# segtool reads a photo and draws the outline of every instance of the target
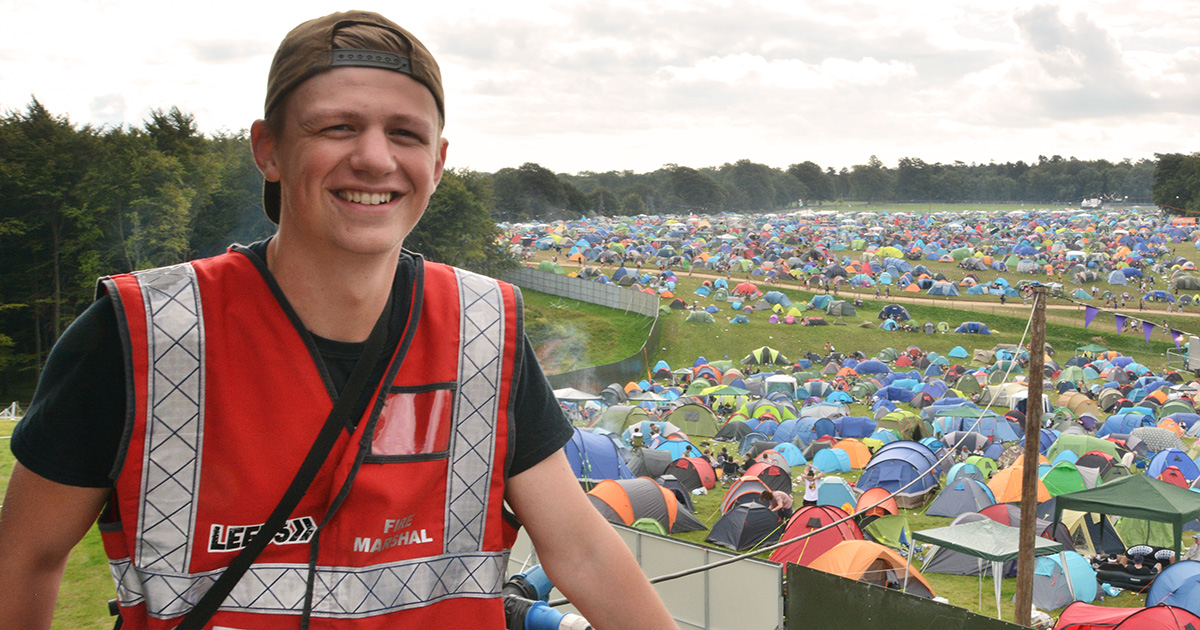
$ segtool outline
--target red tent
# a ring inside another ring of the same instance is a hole
[[[864,536],[856,523],[852,520],[847,520],[834,527],[796,542],[776,549],[770,554],[770,560],[784,564],[790,562],[808,566],[824,553],[844,540],[863,540]],[[826,526],[847,516],[846,512],[834,506],[807,506],[794,513],[781,537],[781,542],[799,537]]]
[[[1200,628],[1200,618],[1184,609],[1170,606],[1162,605],[1146,608],[1113,608],[1075,602],[1065,608],[1053,630],[1107,630],[1119,628],[1125,630],[1187,630],[1191,628]]]

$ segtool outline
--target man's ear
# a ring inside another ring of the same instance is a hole
[[[439,139],[439,145],[437,149],[437,153],[435,165],[434,182],[435,188],[439,184],[443,174],[447,154],[448,140],[444,137]]]
[[[278,182],[282,178],[275,157],[275,150],[277,141],[265,120],[260,119],[251,124],[250,137],[252,151],[256,165],[267,181]]]

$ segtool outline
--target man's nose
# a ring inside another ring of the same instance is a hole
[[[365,131],[357,138],[354,152],[351,161],[352,166],[355,170],[377,175],[390,173],[395,167],[395,147],[383,130],[370,129]]]

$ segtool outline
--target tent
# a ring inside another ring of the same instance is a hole
[[[1184,524],[1200,516],[1200,494],[1142,475],[1133,475],[1109,481],[1093,489],[1062,495],[1056,498],[1054,522],[1061,522],[1063,510],[1068,509],[1110,515],[1116,515],[1167,523],[1173,528],[1174,550],[1177,558],[1181,556],[1181,541]]]
[[[1175,563],[1164,569],[1154,580],[1147,595],[1146,604],[1151,607],[1160,604],[1181,607],[1196,615],[1200,615],[1200,561],[1189,560]]]
[[[808,534],[847,517],[847,513],[837,507],[827,506],[806,506],[795,512],[789,521],[781,538],[781,542],[798,539],[795,543],[782,546],[772,551],[769,559],[780,564],[793,563],[810,566],[812,562],[839,543],[846,540],[863,540],[863,535],[857,524],[852,520],[846,520],[817,534]]]
[[[663,475],[673,459],[670,453],[654,449],[639,448],[633,449],[626,460],[626,464],[634,477],[648,477],[655,478]]]
[[[587,494],[593,506],[609,521],[629,525],[639,518],[652,518],[658,521],[666,531],[673,533],[703,530],[704,526],[685,510],[680,510],[675,495],[647,477],[627,480],[604,480]]]
[[[721,506],[721,512],[726,513],[736,505],[750,501],[756,501],[764,490],[771,490],[768,486],[756,477],[750,476],[743,476],[731,485],[723,498]]]
[[[921,505],[938,486],[938,479],[940,472],[937,455],[927,447],[917,442],[909,441],[898,441],[886,445],[879,450],[870,461],[856,485],[856,491],[863,492],[874,487],[882,487],[890,492],[896,492],[908,485],[904,491],[896,495],[898,505],[902,508],[911,508]]]
[[[848,506],[847,510],[852,510],[857,503],[854,492],[847,480],[834,476],[826,476],[821,479],[818,486],[818,506],[832,506],[840,508]]]
[[[910,594],[926,598],[934,598],[933,589],[920,573],[910,567],[906,560],[894,551],[877,543],[864,540],[844,540],[836,545],[814,560],[809,566],[814,569],[841,576],[903,591]]]
[[[915,540],[929,543],[978,558],[980,565],[985,561],[991,562],[998,619],[1000,615],[1001,588],[1000,579],[1004,573],[1003,563],[1017,559],[1019,547],[1019,528],[1011,527],[986,519],[912,533]],[[1062,544],[1040,537],[1034,537],[1034,555],[1039,556],[1062,552]],[[979,573],[982,586],[982,569]]]
[[[605,479],[630,479],[635,478],[620,455],[614,441],[606,436],[575,428],[573,437],[563,447],[570,466],[578,479],[600,480]]]
[[[1053,610],[1062,608],[1076,601],[1090,603],[1095,600],[1097,593],[1096,571],[1089,562],[1079,553],[1068,550],[1056,555],[1051,555],[1037,558],[1034,571],[1033,602],[1034,607],[1043,610]]]
[[[716,474],[708,460],[699,456],[687,458],[682,458],[672,461],[664,473],[671,475],[678,479],[689,492],[702,488],[709,490],[713,489],[716,483]]]
[[[1020,501],[1023,483],[1023,466],[1013,466],[999,471],[991,478],[987,484],[998,502],[1007,503]],[[1048,490],[1041,480],[1035,477],[1037,502],[1042,502],[1052,498]]]
[[[887,515],[871,519],[862,530],[867,538],[890,548],[898,550],[905,550],[909,547],[912,534],[911,528],[906,517],[902,515]]]
[[[978,480],[967,477],[963,477],[945,488],[933,501],[926,510],[926,515],[933,516],[956,517],[961,514],[969,512],[977,512],[988,506],[995,504],[996,500],[988,486]]]
[[[760,502],[750,501],[736,506],[720,518],[704,541],[725,547],[738,552],[747,551],[763,545],[771,545],[780,539],[783,522],[778,515]]]
[[[697,402],[685,402],[678,405],[662,416],[663,420],[667,421],[678,427],[687,435],[693,437],[715,437],[720,429],[716,416],[711,408]]]
[[[1064,510],[1062,514],[1062,523],[1066,528],[1076,551],[1090,555],[1096,555],[1097,553],[1118,554],[1125,552],[1126,546],[1113,526],[1111,521],[1106,516],[1071,510]],[[1050,509],[1051,514],[1045,518],[1052,518],[1052,505]],[[1039,509],[1039,519],[1043,511]]]
[[[1163,605],[1144,608],[1115,608],[1077,602],[1070,605],[1064,610],[1053,630],[1186,630],[1190,628],[1200,628],[1200,617],[1184,609]]]

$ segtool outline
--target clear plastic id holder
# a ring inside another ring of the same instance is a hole
[[[405,390],[393,390],[386,397],[384,406],[376,423],[372,439],[371,457],[394,457],[445,454],[448,449],[455,391],[452,385],[440,388],[417,391]]]

